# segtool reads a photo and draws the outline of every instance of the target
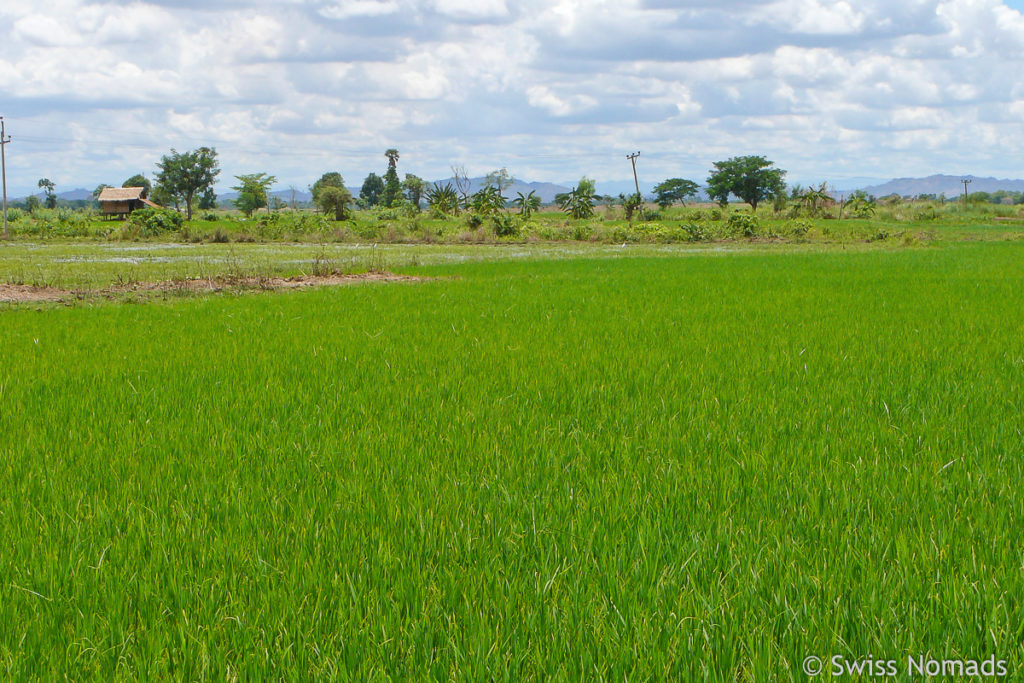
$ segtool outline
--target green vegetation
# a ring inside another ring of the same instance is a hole
[[[3,321],[0,438],[0,676],[11,679],[350,680],[804,680],[799,664],[806,655],[998,657],[1022,663],[1024,464],[1024,345],[1018,321],[1024,302],[1023,243],[971,242],[920,248],[743,247],[753,251],[664,247],[667,257],[508,261],[417,266],[411,273],[458,276],[408,285],[368,285],[279,294],[172,299],[145,306],[107,305],[0,311]],[[171,251],[313,249],[283,245],[187,245]],[[35,244],[0,245],[0,264],[9,252],[31,255]],[[395,248],[440,254],[436,245]]]
[[[962,204],[884,199],[855,195],[842,204],[829,198],[812,201],[813,188],[798,195],[779,208],[761,205],[756,213],[735,204],[725,208],[701,203],[663,208],[631,202],[633,197],[596,207],[587,187],[563,198],[567,202],[565,211],[539,205],[536,196],[515,197],[509,206],[493,185],[467,198],[468,212],[453,185],[428,186],[424,194],[430,211],[419,212],[412,201],[401,201],[393,208],[353,209],[351,196],[339,176],[313,185],[319,210],[261,209],[249,217],[237,211],[204,211],[187,221],[182,213],[163,221],[163,227],[142,233],[132,228],[134,221],[107,220],[92,209],[74,210],[62,206],[52,211],[36,207],[32,212],[12,209],[9,221],[11,240],[85,238],[101,240],[159,239],[186,242],[259,241],[425,243],[576,241],[611,243],[662,243],[754,241],[836,243],[876,241],[925,242],[966,239],[1017,239],[1024,234],[1024,205],[972,204],[965,210]],[[510,233],[498,228],[515,217],[518,228]],[[322,197],[321,188],[337,188],[338,192]],[[756,220],[732,218],[738,215],[756,216]],[[736,230],[739,221],[745,221],[743,231]],[[572,217],[589,212],[588,218]]]
[[[360,205],[364,208],[371,208],[375,206],[380,202],[385,190],[384,180],[371,171],[366,177],[361,187],[359,195]]]
[[[577,220],[591,218],[594,214],[594,201],[598,198],[595,191],[595,184],[593,180],[583,177],[577,185],[570,192],[557,196],[556,200],[561,208],[570,218]]]
[[[55,183],[46,178],[38,180],[37,186],[44,190],[45,196],[44,206],[48,209],[54,209],[57,205],[57,199],[55,191]]]
[[[664,181],[654,187],[655,197],[655,202],[664,209],[676,203],[684,204],[687,199],[697,196],[700,189],[697,183],[689,180],[677,178],[673,178]]]
[[[234,201],[235,206],[247,216],[251,217],[254,212],[261,208],[268,206],[268,196],[270,189],[277,181],[276,177],[265,173],[255,173],[235,176],[240,184],[231,188],[238,192],[238,196]]]
[[[164,155],[157,164],[158,170],[156,174],[157,187],[152,192],[155,203],[165,206],[178,206],[184,203],[187,219],[192,220],[194,198],[212,192],[213,185],[220,171],[215,148],[202,147],[195,150],[179,153],[172,149],[170,155]]]
[[[142,197],[147,197],[152,189],[152,184],[146,176],[142,174],[135,174],[123,182],[121,187],[143,187]]]
[[[717,201],[724,207],[731,196],[735,196],[748,203],[754,212],[763,200],[784,196],[786,187],[784,181],[786,172],[775,167],[774,163],[761,156],[741,156],[714,163],[714,168],[707,180],[707,188],[708,196]]]

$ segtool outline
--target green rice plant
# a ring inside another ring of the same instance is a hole
[[[4,679],[485,680],[801,680],[805,656],[986,658],[1023,662],[1024,581],[1019,536],[1024,519],[1024,345],[1017,321],[1024,300],[1023,243],[991,242],[921,249],[670,251],[667,257],[501,261],[419,266],[414,272],[455,278],[263,294],[171,298],[157,303],[1,309],[4,356],[0,376],[0,674]],[[242,274],[263,270],[248,254],[261,245],[202,246]]]
[[[419,267],[418,274],[459,276],[410,284],[376,284],[285,293],[169,299],[158,303],[2,310],[4,359],[0,372],[0,676],[9,679],[563,680],[801,680],[804,657],[988,657],[1023,662],[1024,583],[1018,537],[1024,519],[1023,348],[1017,317],[1024,301],[1023,243],[995,242],[912,249],[752,251],[664,257],[488,262]]]

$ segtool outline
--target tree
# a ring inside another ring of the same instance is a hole
[[[35,195],[29,195],[25,200],[25,211],[31,215],[35,213],[35,211],[39,209],[41,205],[39,198]]]
[[[450,182],[442,186],[438,183],[436,183],[426,190],[426,197],[433,213],[438,217],[456,214],[458,213],[460,201],[458,192]]]
[[[124,181],[121,187],[142,187],[143,191],[141,195],[145,199],[149,194],[152,189],[152,183],[142,174],[137,174]]]
[[[170,192],[159,183],[152,188],[149,199],[156,204],[163,207],[168,207],[172,205],[177,209],[179,206],[180,198]]]
[[[699,190],[699,185],[692,181],[679,178],[672,178],[664,181],[654,187],[655,197],[655,201],[663,208],[667,208],[677,202],[684,204],[686,199],[696,196]]]
[[[392,148],[385,151],[385,155],[388,160],[388,167],[385,173],[384,180],[384,188],[382,196],[382,203],[387,207],[392,207],[402,199],[402,186],[397,173],[397,162],[399,158],[399,153],[397,149]]]
[[[464,165],[456,166],[452,165],[451,169],[453,176],[454,185],[460,197],[461,196],[463,205],[468,207],[469,199],[469,191],[471,188],[471,183]]]
[[[856,190],[850,196],[846,203],[846,211],[852,218],[869,218],[874,215],[876,208],[875,198],[862,190]]]
[[[485,175],[484,184],[495,186],[501,193],[515,182],[515,180],[505,167],[501,169],[489,173]]]
[[[179,199],[185,203],[188,220],[192,218],[193,197],[211,189],[220,171],[215,148],[202,147],[192,151],[181,153],[172,148],[170,155],[164,155],[157,164],[158,169],[155,175],[158,184],[177,206]]]
[[[521,192],[517,192],[517,197],[513,202],[520,210],[520,214],[527,218],[531,215],[530,214],[540,208],[541,200],[536,194],[536,190],[531,190],[526,196]]]
[[[200,197],[197,207],[201,210],[214,210],[217,206],[217,197],[212,187],[208,187]]]
[[[594,212],[593,202],[597,198],[594,181],[584,176],[577,185],[568,193],[562,193],[556,199],[559,203],[561,208],[568,213],[571,218],[577,219],[590,218]]]
[[[487,185],[472,195],[471,202],[471,206],[476,213],[483,215],[496,215],[505,208],[507,200],[500,192],[497,187],[491,185]]]
[[[320,193],[326,188],[331,187],[341,189],[345,189],[343,177],[337,172],[326,172],[309,188],[312,195],[312,200],[315,206],[319,206],[318,202]],[[348,194],[351,198],[351,193]]]
[[[620,194],[619,199],[623,206],[626,219],[632,224],[633,216],[643,205],[643,197],[638,193],[632,193],[629,195]]]
[[[257,210],[268,205],[268,195],[270,187],[277,181],[276,176],[260,173],[235,176],[241,184],[231,187],[240,194],[234,201],[235,205],[249,217]]]
[[[365,206],[370,207],[374,206],[379,203],[385,188],[383,180],[372,171],[365,179],[360,190],[359,196]]]
[[[315,204],[325,215],[333,213],[336,220],[341,221],[347,219],[347,207],[352,201],[352,196],[349,190],[343,186],[327,185],[320,188],[316,195]]]
[[[826,182],[822,182],[819,187],[812,186],[803,191],[799,196],[797,200],[810,217],[816,217],[824,206],[833,201],[831,196],[828,191]]]
[[[418,212],[420,209],[420,203],[425,191],[427,187],[426,181],[416,175],[407,173],[402,184],[405,191],[405,196],[416,208]]]
[[[38,187],[44,189],[45,195],[45,208],[52,209],[56,208],[57,200],[55,192],[55,184],[50,180],[46,178],[38,180]]]
[[[707,180],[709,196],[719,202],[723,207],[727,204],[729,195],[734,195],[751,205],[752,209],[756,211],[758,203],[765,199],[771,198],[785,192],[785,171],[774,167],[772,162],[761,156],[741,156],[714,163],[715,170],[711,171]]]

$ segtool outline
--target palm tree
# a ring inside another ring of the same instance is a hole
[[[517,192],[517,197],[513,202],[520,210],[520,214],[528,218],[532,212],[539,209],[541,202],[540,198],[536,194],[536,190],[531,190],[526,196],[521,192]]]
[[[812,187],[803,192],[800,196],[798,201],[807,211],[810,216],[816,216],[821,208],[832,200],[827,190],[827,185],[824,181],[819,187]]]
[[[427,200],[433,212],[439,216],[450,215],[458,213],[460,203],[458,193],[450,182],[442,186],[436,183],[426,190],[426,194]]]
[[[471,205],[474,211],[483,215],[495,215],[505,208],[507,200],[500,192],[499,188],[489,185],[487,185],[473,195],[471,199]]]
[[[394,148],[391,148],[385,151],[385,155],[388,160],[388,164],[389,168],[396,168],[398,159],[400,155],[398,150]]]
[[[568,213],[571,218],[576,219],[590,218],[594,212],[593,202],[597,197],[593,189],[593,182],[588,179],[584,178],[577,187],[573,188],[569,193],[563,193],[556,197],[562,209]]]

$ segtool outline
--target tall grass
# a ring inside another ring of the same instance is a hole
[[[976,244],[931,250],[778,254],[462,265],[457,280],[36,312],[17,310],[0,314],[0,549],[0,672],[6,677],[231,679],[446,680],[799,680],[804,655],[999,657],[1022,663],[1022,488],[1024,248],[1018,244]]]

